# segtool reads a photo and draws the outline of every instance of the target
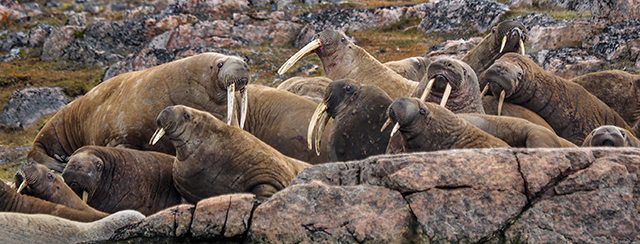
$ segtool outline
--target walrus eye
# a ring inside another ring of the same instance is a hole
[[[218,68],[222,68],[223,65],[225,65],[221,62],[220,61],[217,65]]]
[[[185,112],[184,111],[183,116],[185,120],[190,120],[190,116],[189,113]]]
[[[345,42],[344,41],[346,40],[345,37],[341,37],[341,41]]]
[[[347,85],[345,88],[345,91],[350,92],[351,92],[352,88],[352,86],[351,85]]]
[[[625,138],[625,132],[623,130],[619,130],[623,138],[624,136]]]
[[[463,70],[464,75],[467,75],[467,71],[468,70],[464,69]]]
[[[518,73],[518,80],[521,80],[523,75],[521,74],[523,73]]]
[[[495,33],[496,32],[496,28],[494,28],[496,27],[492,28],[492,33]]]
[[[52,181],[53,179],[53,175],[51,173],[47,173],[47,175],[46,175],[48,180]]]
[[[103,170],[102,169],[102,163],[98,161],[97,163],[96,161],[96,169],[99,171]]]
[[[425,115],[426,114],[426,110],[424,108],[420,108],[419,112],[421,113],[419,114]]]

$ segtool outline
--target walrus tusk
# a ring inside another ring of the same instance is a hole
[[[326,103],[325,105],[324,101],[319,103],[311,118],[309,127],[308,128],[307,138],[308,146],[309,150],[312,150],[313,143],[312,145],[313,132],[315,131],[318,122],[321,118],[320,114],[324,114],[327,108]]]
[[[299,60],[307,54],[318,48],[322,46],[322,43],[320,39],[317,39],[312,41],[302,48],[295,54],[288,59],[281,67],[278,71],[278,74],[281,75],[287,71]]]
[[[155,145],[159,140],[165,134],[165,130],[162,128],[158,128],[154,133],[151,138],[150,142],[148,143],[151,145]]]
[[[424,102],[425,101],[429,94],[433,84],[435,80],[435,78],[434,78],[430,80],[429,81],[424,91],[423,92],[421,97],[420,100]]]
[[[17,190],[17,193],[20,193],[27,185],[27,183],[26,178],[21,184]]]
[[[399,129],[400,128],[399,123],[396,123],[393,128],[390,136],[392,137]]]
[[[324,112],[323,114],[322,112],[320,119],[319,118],[320,123],[316,126],[318,127],[315,140],[316,153],[319,157],[320,153],[320,144],[322,136],[322,135],[330,117],[329,117],[328,113]]]
[[[450,95],[452,88],[450,84],[448,82],[447,85],[443,94],[442,100],[441,101],[440,106],[445,107],[445,106],[447,102],[448,98]]]
[[[244,127],[248,106],[248,98],[247,89],[244,89],[241,93],[241,109],[240,128],[243,129]]]
[[[505,96],[505,94],[506,94],[504,90],[502,90],[500,94],[500,97],[498,105],[497,114],[499,117],[501,114],[501,112]]]
[[[88,192],[84,191],[83,190],[82,199],[84,203],[87,203],[88,201]]]
[[[521,54],[524,55],[525,55],[525,47],[522,39],[520,39],[519,42],[520,47],[521,51]]]
[[[502,40],[501,47],[499,53],[502,53],[506,44],[507,40],[507,36],[505,35]]]
[[[488,82],[483,89],[481,93],[481,97],[484,97],[488,91],[489,87],[489,86]]]
[[[231,83],[227,88],[227,125],[232,125],[233,116],[235,103],[235,83]]]
[[[391,120],[389,117],[382,126],[380,132],[383,132],[386,128],[387,126],[391,124]]]

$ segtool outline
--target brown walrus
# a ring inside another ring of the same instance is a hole
[[[176,158],[173,169],[173,175],[176,188],[180,191],[188,202],[195,203],[204,198],[228,193],[247,192],[255,194],[259,200],[263,200],[269,197],[289,184],[303,168],[310,166],[306,163],[286,156],[246,131],[227,125],[209,113],[180,105],[166,107],[157,117],[158,135],[164,135],[172,141],[176,148]],[[157,141],[160,137],[154,136],[151,142]]]
[[[421,97],[423,101],[437,103],[455,113],[484,113],[479,85],[476,74],[469,65],[461,61],[450,58],[440,58],[431,63],[427,70],[426,75],[413,93],[411,97]]]
[[[0,184],[0,212],[12,212],[30,214],[47,214],[71,220],[83,222],[89,222],[101,219],[104,215],[70,208],[61,204],[54,203],[38,198],[17,193],[18,192],[0,179],[3,183]]]
[[[620,70],[610,70],[590,73],[576,77],[569,80],[579,84],[618,113],[624,119],[628,125],[633,125],[638,120],[637,116],[640,115],[640,91],[638,91],[640,79],[640,75],[631,74]]]
[[[393,137],[400,135],[402,144],[398,146],[399,150],[392,148],[387,149],[387,153],[430,151],[451,149],[474,148],[486,148],[509,147],[507,143],[481,130],[465,120],[459,117],[449,110],[437,104],[427,102],[423,102],[418,98],[413,97],[411,98],[398,98],[389,106],[388,115],[392,121],[399,124],[399,130]]]
[[[388,67],[395,72],[399,74],[405,78],[409,80],[417,82],[421,81],[425,74],[431,62],[428,58],[420,56],[415,57],[411,57],[399,60],[393,61],[389,61],[382,64]]]
[[[107,217],[108,213],[98,211],[88,205],[83,201],[76,194],[64,181],[61,175],[52,171],[42,164],[30,162],[23,165],[21,167],[16,173],[14,177],[14,182],[16,186],[19,186],[17,192],[23,194],[35,197],[55,203],[64,205],[71,208],[83,211],[87,211],[99,216]]]
[[[380,129],[387,119],[386,111],[392,100],[387,94],[378,87],[362,85],[351,79],[340,79],[330,83],[325,92],[323,101],[319,105],[311,120],[308,134],[309,144],[312,145],[311,141],[312,135],[317,134],[320,129],[324,128],[330,117],[334,119],[330,131],[328,147],[329,161],[345,161],[361,159],[374,155],[384,154],[390,137],[390,127],[383,131]],[[315,141],[316,149],[320,139],[316,136]]]
[[[630,130],[632,130],[619,115],[605,104],[578,84],[567,80],[545,71],[530,59],[525,56],[514,53],[507,53],[499,59],[481,75],[480,84],[488,84],[493,94],[503,94],[505,101],[523,106],[538,114],[547,121],[558,135],[577,145],[581,145],[586,136],[594,129],[602,125],[615,125]]]
[[[296,77],[298,76],[287,79],[277,86],[277,90],[278,89],[284,90],[309,99],[317,103],[321,102],[323,97],[324,91],[328,85],[332,80],[323,76],[317,77]]]
[[[323,65],[325,76],[331,80],[335,80],[349,78],[366,85],[374,85],[379,87],[389,95],[393,99],[404,96],[408,96],[415,90],[417,83],[406,79],[386,66],[381,63],[362,48],[349,41],[343,33],[330,29],[326,29],[315,35],[311,42],[301,49],[282,65],[278,72],[279,74],[283,74],[294,64],[305,55],[314,51],[320,58]]]
[[[163,152],[169,154],[175,154],[175,150],[170,142],[165,139],[152,146],[147,144],[155,126],[155,117],[165,107],[176,104],[183,104],[211,112],[222,118],[236,113],[227,113],[227,103],[233,103],[231,98],[227,102],[227,93],[237,90],[242,91],[250,78],[250,68],[241,58],[214,53],[204,53],[153,67],[146,70],[126,73],[112,78],[96,86],[85,95],[68,104],[56,113],[38,133],[27,156],[28,161],[42,163],[51,169],[62,172],[68,157],[77,149],[85,145],[93,145],[130,148]]]
[[[458,116],[472,124],[478,128],[504,141],[512,147],[541,148],[576,147],[576,145],[563,138],[558,136],[551,130],[538,125],[524,119],[513,117],[481,114],[459,113]]]
[[[44,214],[28,214],[8,212],[4,212],[0,213],[0,230],[2,230],[2,235],[0,235],[0,243],[8,244],[17,243],[42,244],[59,243],[77,243],[100,242],[109,240],[117,229],[145,218],[141,213],[131,210],[125,210],[113,214],[99,220],[88,223],[84,223]]]
[[[525,51],[524,42],[526,42],[528,38],[528,32],[525,26],[519,22],[507,20],[500,23],[492,28],[491,34],[487,35],[484,39],[464,56],[461,60],[466,63],[479,75],[491,65],[497,59],[507,52],[516,52],[524,55]]]
[[[629,131],[619,127],[610,125],[605,125],[597,128],[592,131],[585,139],[582,145],[584,147],[597,147],[601,146],[620,147],[640,147],[640,140],[636,137]]]
[[[98,210],[111,213],[127,209],[136,210],[146,215],[152,214],[163,209],[179,204],[182,199],[180,194],[173,185],[172,170],[173,162],[175,157],[167,154],[151,151],[141,151],[133,149],[96,146],[84,146],[76,151],[69,159],[69,161],[62,174],[65,181],[77,195],[82,197],[88,205]]]
[[[502,106],[500,116],[507,116],[525,119],[526,120],[538,125],[540,125],[550,130],[555,132],[551,126],[541,117],[539,115],[528,109],[519,105],[513,104],[507,102],[503,102],[501,106]],[[485,114],[492,115],[498,115],[499,99],[491,95],[486,96],[482,97],[483,106]]]

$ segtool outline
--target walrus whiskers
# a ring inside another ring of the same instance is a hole
[[[157,129],[152,136],[149,143],[151,145],[155,145],[159,140],[159,139],[163,137],[166,131],[165,132],[164,128],[157,128]]]
[[[307,54],[318,48],[322,46],[322,43],[320,39],[317,39],[312,41],[305,46],[284,63],[278,71],[278,74],[281,75],[288,71],[294,64]]]
[[[506,93],[503,89],[500,94],[500,97],[498,105],[497,114],[499,117],[501,114],[501,112],[502,108]]]

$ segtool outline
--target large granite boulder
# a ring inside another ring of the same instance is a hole
[[[70,98],[63,93],[61,88],[56,87],[52,88],[48,87],[41,87],[39,88],[30,88],[14,91],[9,100],[5,105],[0,116],[0,123],[1,123],[10,128],[19,129],[27,129],[43,116],[57,112],[69,102]]]

